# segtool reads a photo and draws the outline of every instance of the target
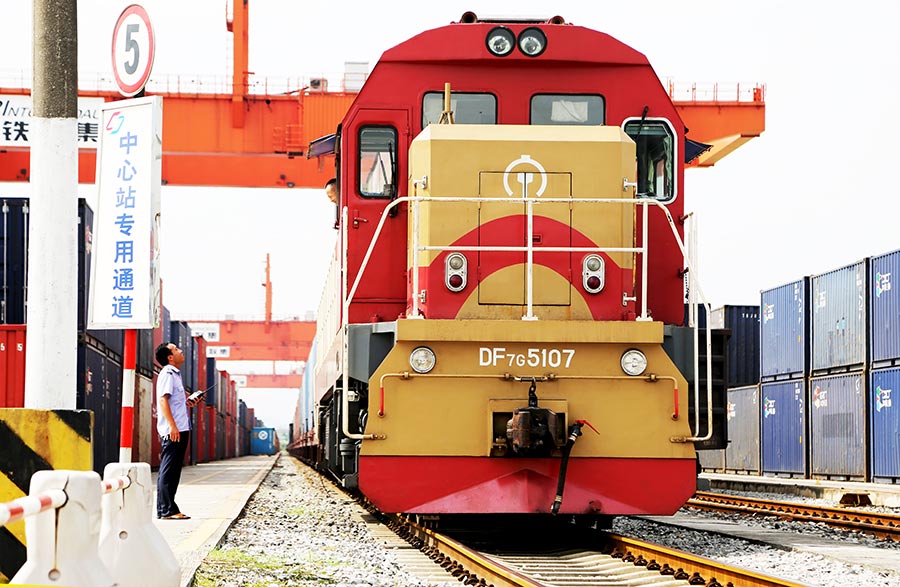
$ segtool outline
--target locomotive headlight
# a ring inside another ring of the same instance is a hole
[[[546,36],[540,29],[531,27],[524,30],[520,33],[518,40],[518,45],[521,51],[526,55],[531,57],[535,57],[541,54],[545,50],[547,42]]]
[[[410,355],[410,365],[412,369],[418,373],[423,374],[430,372],[434,368],[436,361],[436,357],[433,351],[429,348],[424,346],[415,348]]]
[[[504,27],[495,27],[489,33],[486,39],[487,48],[493,54],[497,56],[505,56],[511,53],[516,43],[514,34],[508,29]]]
[[[583,260],[582,282],[585,291],[591,294],[596,294],[603,290],[605,283],[605,264],[603,258],[596,254],[587,255]]]
[[[644,373],[647,367],[647,358],[640,350],[634,349],[630,349],[624,352],[621,359],[621,367],[626,374],[632,376],[638,376]]]
[[[466,287],[467,281],[467,259],[462,253],[454,252],[447,256],[445,263],[445,284],[448,289],[453,292],[460,292]]]

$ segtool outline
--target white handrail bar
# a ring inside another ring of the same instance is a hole
[[[0,503],[0,527],[20,520],[28,516],[61,507],[67,502],[68,497],[64,489],[52,489],[39,494],[26,496],[4,503]],[[129,487],[131,483],[130,477],[123,476],[107,480],[100,481],[100,488],[101,494],[109,493]]]
[[[527,252],[528,246],[484,246],[472,245],[470,246],[420,246],[418,251],[454,251],[507,252]],[[607,247],[545,247],[541,246],[540,252],[633,252],[638,253],[642,252],[642,248],[638,247],[621,248]]]
[[[537,319],[533,312],[533,257],[534,253],[533,240],[533,236],[534,222],[533,221],[534,203],[533,199],[527,197],[527,182],[522,182],[523,198],[526,202],[527,222],[526,247],[526,261],[527,275],[526,279],[527,305],[526,314],[522,319],[532,321]],[[419,204],[415,204],[417,208]]]
[[[110,493],[130,487],[132,482],[129,476],[121,476],[106,480],[101,480],[101,493],[106,494]]]
[[[68,498],[64,490],[58,489],[54,489],[35,495],[30,495],[15,499],[9,502],[0,504],[0,527],[20,520],[25,517],[53,509],[61,507],[65,504]]]
[[[643,203],[642,225],[643,235],[641,248],[642,260],[641,267],[642,283],[641,287],[642,295],[642,310],[641,314],[637,319],[641,321],[650,321],[651,319],[647,312],[648,262],[648,231],[649,201],[645,199]]]

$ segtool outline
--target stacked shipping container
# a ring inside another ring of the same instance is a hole
[[[806,443],[806,377],[809,371],[809,356],[807,349],[809,338],[809,280],[805,278],[761,293],[761,305],[760,336],[761,340],[760,367],[761,378],[758,416],[760,420],[761,472],[781,476],[805,477],[807,472]]]
[[[698,457],[702,470],[721,471],[726,470],[726,455],[734,443],[745,444],[733,435],[734,431],[740,430],[735,421],[735,406],[732,400],[735,389],[742,389],[746,386],[755,386],[759,381],[759,353],[760,345],[759,306],[747,306],[728,305],[712,310],[710,316],[710,327],[714,329],[725,329],[729,332],[728,341],[726,346],[728,398],[725,420],[728,427],[729,446],[724,449],[698,451]],[[698,320],[700,327],[706,327],[702,310]]]
[[[117,461],[119,452],[122,390],[122,357],[124,349],[124,332],[120,330],[86,330],[89,293],[93,212],[83,199],[79,203],[78,256],[78,334],[76,392],[76,408],[94,411],[94,469],[101,474],[107,463]],[[0,407],[24,407],[24,387],[27,305],[26,295],[29,212],[28,199],[5,199],[0,201],[0,352]],[[187,323],[171,321],[169,311],[163,306],[160,328],[138,331],[134,400],[133,460],[159,464],[159,439],[156,432],[155,382],[159,367],[155,364],[154,349],[165,340],[176,342],[185,351],[186,362],[182,369],[185,387],[190,390],[199,389],[200,383],[219,379],[214,360],[207,364],[205,340],[192,338]],[[215,408],[194,410],[192,448],[186,460],[192,464],[214,458],[215,452],[208,440],[215,437]],[[231,392],[232,428],[229,437],[234,439],[229,456],[249,454],[249,431],[242,434],[236,431],[236,388],[228,383],[226,374],[222,388]],[[254,424],[245,423],[243,428],[248,431]],[[227,398],[223,395],[222,409]]]
[[[729,444],[723,459],[726,472],[753,473],[759,456],[758,471],[766,475],[900,483],[900,413],[892,404],[892,393],[900,383],[900,300],[893,294],[891,279],[900,269],[900,251],[895,251],[760,293],[760,386],[729,390]],[[756,405],[758,418],[744,418],[748,406]]]
[[[867,260],[811,277],[811,366],[812,376],[809,381],[809,400],[810,476],[814,478],[865,480],[866,476],[866,412],[864,367],[866,363],[867,339]]]
[[[900,383],[900,330],[900,293],[892,288],[892,279],[900,274],[900,251],[895,251],[870,259],[868,297],[871,316],[869,332],[870,350],[870,369],[867,394],[868,408],[870,475],[872,481],[900,483],[900,407],[893,406],[892,395]]]

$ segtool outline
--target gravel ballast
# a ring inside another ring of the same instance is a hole
[[[210,553],[198,570],[194,585],[198,587],[255,587],[284,586],[425,587],[432,584],[420,582],[401,568],[391,551],[376,543],[360,517],[361,509],[354,501],[342,495],[309,468],[283,454],[277,464],[262,483],[219,547]]]

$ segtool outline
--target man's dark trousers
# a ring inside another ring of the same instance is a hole
[[[158,475],[157,515],[161,518],[181,513],[175,502],[175,495],[179,484],[183,461],[190,438],[190,431],[181,431],[178,443],[164,437],[161,441],[161,460]]]

